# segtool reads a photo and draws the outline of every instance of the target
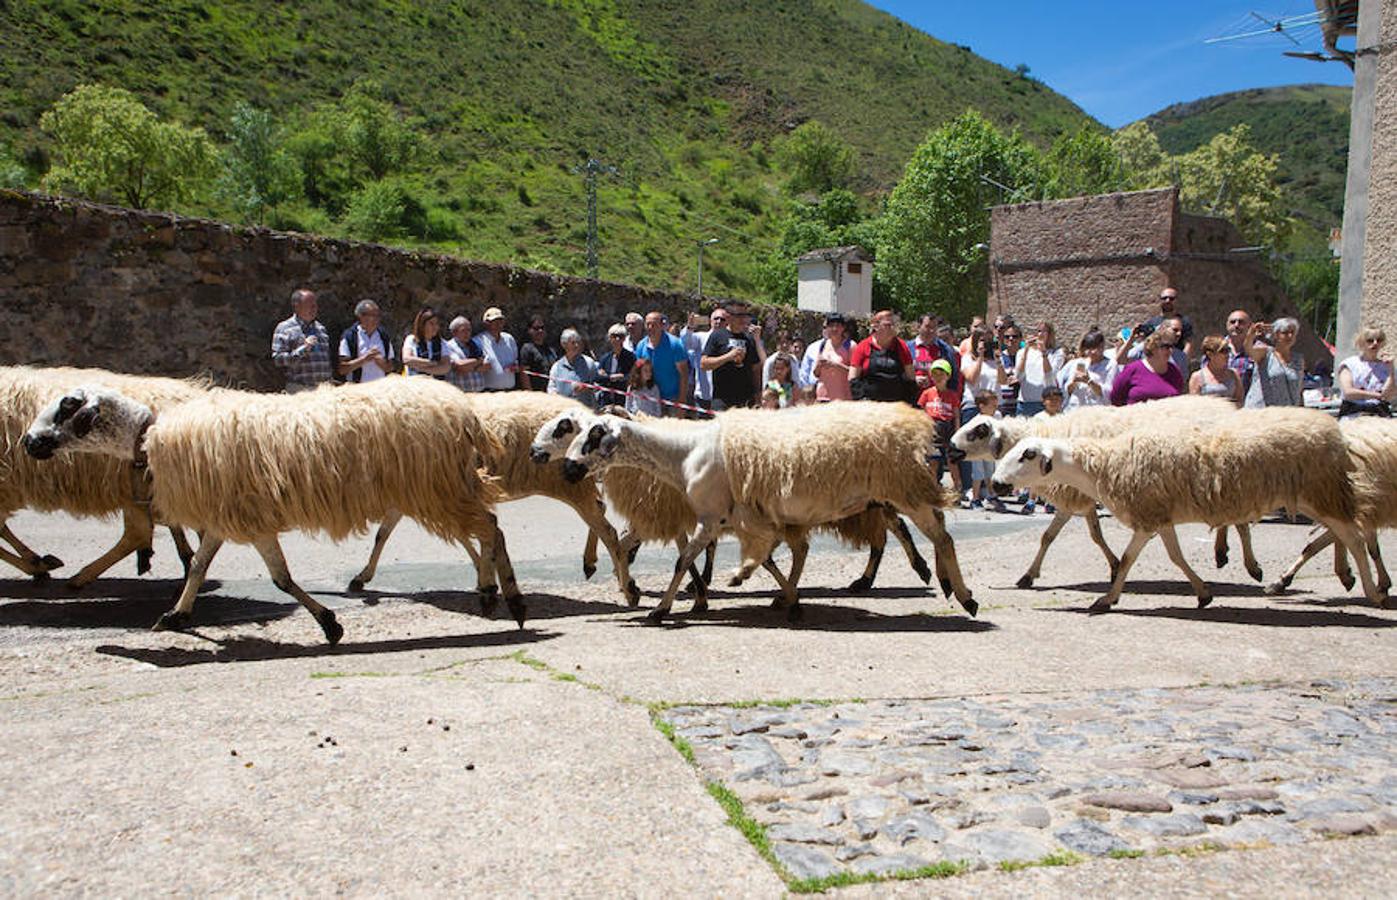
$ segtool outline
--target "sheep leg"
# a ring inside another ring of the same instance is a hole
[[[646,618],[652,624],[662,624],[665,615],[669,614],[683,577],[692,566],[699,553],[717,538],[718,526],[706,522],[700,522],[696,533],[683,549],[676,564],[671,580],[660,603]]]
[[[966,612],[974,618],[978,610],[978,603],[973,600],[970,590],[965,586],[958,563],[953,540],[946,529],[944,511],[933,506],[915,510],[904,510],[922,533],[932,541],[935,552],[938,572],[946,572],[941,582],[943,592],[949,596],[953,594]]]
[[[1196,595],[1199,609],[1205,608],[1213,601],[1213,595],[1211,589],[1196,573],[1189,565],[1182,551],[1175,531],[1172,526],[1166,526],[1159,531],[1160,538],[1170,559],[1183,573],[1190,583]]]
[[[124,510],[123,515],[123,530],[117,544],[97,559],[90,563],[69,579],[67,583],[70,588],[79,589],[90,583],[113,565],[134,551],[149,550],[153,534],[151,520],[144,514]],[[145,570],[148,570],[149,562],[147,557]]]
[[[525,624],[526,610],[507,549],[504,533],[499,527],[496,518],[492,513],[489,518],[493,531],[488,547],[489,565],[492,570],[496,582],[502,591],[507,607],[521,631]],[[482,560],[486,555],[486,542],[482,540]]]
[[[466,537],[459,540],[470,559],[477,575],[477,584],[476,589],[481,601],[481,613],[483,617],[491,618],[498,604],[498,591],[494,561],[493,538],[489,542],[482,540],[478,550],[472,537]]]
[[[1049,548],[1066,523],[1071,519],[1071,514],[1063,510],[1058,510],[1040,538],[1040,545],[1037,553],[1029,568],[1015,584],[1020,589],[1028,589],[1041,574],[1041,566]]]
[[[711,584],[712,580],[716,553],[716,540],[705,549],[705,559],[703,568],[701,574],[703,584],[707,585]]]
[[[628,530],[621,536],[621,544],[627,555],[628,564],[633,564],[635,560],[641,541],[632,530]]]
[[[1325,530],[1306,545],[1299,556],[1281,576],[1278,580],[1265,588],[1265,593],[1269,595],[1276,595],[1280,594],[1289,587],[1299,570],[1312,558],[1336,540],[1332,532]],[[1336,555],[1345,553],[1340,546],[1336,551]]]
[[[1101,529],[1099,516],[1094,506],[1084,515],[1089,533],[1092,539],[1102,551],[1107,561],[1111,579],[1114,580],[1120,562],[1105,539]]]
[[[691,564],[687,569],[690,579],[687,589],[695,595],[693,611],[705,611],[708,607],[707,588],[710,580],[705,578],[697,566]],[[681,536],[675,539],[674,543],[681,556],[687,547],[689,542],[688,538]]]
[[[1388,601],[1386,593],[1378,590],[1374,581],[1368,558],[1364,541],[1365,536],[1353,522],[1330,519],[1321,519],[1312,512],[1301,510],[1329,528],[1352,557],[1365,595],[1375,606],[1386,607]]]
[[[1334,553],[1334,572],[1346,591],[1352,590],[1356,582],[1348,559],[1347,553],[1342,544],[1336,543]]]
[[[1242,550],[1244,567],[1249,575],[1257,582],[1263,581],[1263,572],[1254,554],[1249,524],[1239,524],[1235,526]]]
[[[782,589],[784,601],[782,605],[788,609],[788,620],[799,621],[804,615],[800,606],[797,588],[809,550],[809,541],[806,533],[799,536],[788,536],[787,541],[792,553],[792,560],[790,572]],[[773,563],[772,568],[776,568]]]
[[[1153,533],[1138,530],[1133,532],[1131,539],[1121,557],[1114,577],[1108,592],[1093,603],[1089,608],[1091,612],[1105,612],[1118,602],[1128,573],[1146,544],[1153,537]]]
[[[584,545],[583,560],[583,569],[584,579],[590,580],[596,571],[598,555],[598,534],[594,531],[589,531]]]
[[[874,537],[869,547],[869,552],[864,571],[859,577],[848,586],[847,590],[852,593],[860,593],[870,589],[876,577],[883,556],[886,543],[886,531],[882,534]]]
[[[1229,551],[1227,530],[1227,526],[1220,526],[1214,530],[1214,557],[1217,568],[1221,569],[1226,565],[1229,559]]]
[[[364,568],[350,580],[349,591],[361,591],[374,577],[384,546],[402,518],[402,514],[396,510],[388,510],[376,531],[370,556]]]
[[[192,559],[189,573],[186,577],[181,593],[174,607],[160,616],[152,629],[156,631],[180,631],[188,629],[192,624],[192,609],[199,590],[204,582],[209,565],[223,543],[223,537],[208,533],[201,539],[200,544]]]
[[[926,561],[917,548],[907,524],[893,509],[884,508],[883,513],[887,526],[887,530],[892,532],[898,540],[902,547],[914,572],[920,577],[924,584],[930,584],[932,574]],[[875,576],[877,567],[875,564],[874,571]],[[872,582],[870,578],[870,587]]]
[[[183,528],[176,526],[166,526],[174,544],[186,577],[194,552]]]
[[[37,576],[62,566],[62,561],[54,555],[39,555],[20,540],[6,524],[0,524],[0,537],[13,548],[18,557],[13,557],[1,550],[2,558],[29,574]],[[12,560],[17,558],[22,559],[27,563],[28,567]]]
[[[605,505],[598,500],[594,502],[583,501],[574,505],[574,509],[589,527],[589,544],[592,555],[592,571],[595,571],[596,551],[596,542],[598,538],[604,544],[612,561],[618,583],[628,606],[633,607],[638,605],[640,597],[638,586],[629,574],[629,566],[615,530],[605,516]]]
[[[256,540],[253,545],[263,560],[276,587],[293,597],[312,614],[321,627],[327,641],[332,647],[339,642],[344,632],[343,628],[337,621],[334,612],[321,604],[313,598],[292,579],[277,537],[273,535]]]
[[[1377,537],[1377,532],[1375,528],[1370,530],[1365,529],[1368,550],[1376,570],[1377,578],[1377,589],[1380,594],[1386,594],[1391,590],[1392,582],[1381,556],[1381,552]]]
[[[37,580],[46,580],[49,576],[49,572],[40,562],[20,556],[0,548],[0,560],[9,564],[25,574],[30,576]]]

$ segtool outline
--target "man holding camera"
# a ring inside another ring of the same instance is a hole
[[[1158,329],[1166,319],[1178,319],[1181,325],[1177,345],[1181,348],[1186,360],[1190,360],[1194,357],[1193,336],[1193,327],[1188,318],[1177,312],[1177,291],[1173,288],[1164,288],[1159,295],[1160,314],[1147,320],[1144,324],[1152,329]],[[1180,371],[1187,372],[1189,366],[1183,366]]]
[[[1166,317],[1156,328],[1148,322],[1142,323],[1134,328],[1126,341],[1122,343],[1116,354],[1116,362],[1118,366],[1123,366],[1129,362],[1143,357],[1144,350],[1143,341],[1157,330],[1161,338],[1161,344],[1170,349],[1170,360],[1186,377],[1190,370],[1189,357],[1179,346],[1184,326],[1179,316]]]
[[[713,328],[705,344],[700,361],[700,368],[711,373],[713,411],[719,411],[730,408],[751,406],[757,394],[761,375],[758,352],[755,343],[749,333],[750,313],[745,303],[731,302],[714,311],[710,318]]]

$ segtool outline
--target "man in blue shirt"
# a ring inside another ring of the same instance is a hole
[[[658,311],[652,311],[645,316],[645,336],[637,342],[634,353],[637,359],[650,359],[656,385],[663,400],[683,403],[688,391],[689,371],[688,354],[681,339],[665,331],[663,314]],[[669,414],[680,414],[679,410],[668,406]]]

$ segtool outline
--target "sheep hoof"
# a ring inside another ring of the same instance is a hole
[[[1263,593],[1269,596],[1274,596],[1282,594],[1289,585],[1289,579],[1283,578],[1268,585],[1263,588]]]
[[[589,580],[592,578],[595,573],[597,568],[595,564],[584,564],[583,569],[584,579]]]
[[[1203,609],[1209,606],[1213,600],[1213,595],[1199,595],[1197,598],[1197,609]]]
[[[707,612],[709,608],[707,597],[699,597],[694,602],[691,609],[691,612],[698,613]]]
[[[705,591],[703,585],[697,580],[691,579],[685,587],[686,591],[696,596],[704,595]]]
[[[136,553],[137,561],[137,571],[138,575],[143,575],[148,573],[151,569],[151,561],[153,557],[153,550],[148,549],[138,549]]]
[[[1247,566],[1247,572],[1255,581],[1259,583],[1263,581],[1264,575],[1263,571],[1259,565]]]
[[[1034,576],[1030,574],[1026,573],[1016,582],[1016,587],[1020,589],[1027,589],[1033,586],[1034,580]]]
[[[526,610],[523,600],[519,597],[508,597],[506,601],[507,606],[519,629],[522,630],[525,624]]]
[[[64,566],[62,560],[52,554],[47,554],[39,558],[38,563],[45,571],[50,571]]]
[[[952,596],[954,592],[952,583],[950,579],[946,577],[942,577],[939,582],[942,592],[944,596],[948,597]]]
[[[932,577],[932,573],[925,560],[919,558],[913,564],[914,571],[925,584],[930,584]]]
[[[498,588],[494,585],[480,589],[481,597],[481,613],[484,618],[492,618],[498,605]]]
[[[326,609],[317,619],[324,633],[327,643],[332,646],[337,645],[343,636],[344,632],[343,626],[339,624],[333,610]]]
[[[646,623],[654,625],[659,625],[663,624],[666,611],[661,608],[657,608],[646,615]]]
[[[1095,614],[1103,613],[1109,611],[1114,605],[1115,601],[1108,595],[1101,597],[1088,607],[1088,612]]]
[[[626,600],[629,607],[634,607],[638,605],[640,601],[640,592],[638,586],[634,580],[630,580],[626,586],[625,593]]]
[[[1216,551],[1215,558],[1216,566],[1220,569],[1225,567],[1229,560],[1229,551],[1225,548]]]
[[[631,547],[627,555],[627,559],[628,565],[634,563],[638,552],[638,544]]]
[[[727,584],[728,587],[739,587],[745,579],[739,574],[734,574],[728,579]]]
[[[352,592],[358,592],[364,590],[365,582],[360,578],[357,577],[350,580],[348,587],[348,590]]]
[[[788,621],[794,623],[801,622],[804,618],[803,608],[797,601],[789,607],[787,614]]]
[[[967,597],[959,601],[966,613],[973,618],[977,617],[979,606],[978,602],[969,597]]]
[[[78,576],[74,576],[65,582],[66,587],[72,590],[81,590],[91,583],[92,578],[82,578]],[[43,578],[48,578],[47,573],[43,573]]]
[[[1346,591],[1352,590],[1355,584],[1355,578],[1351,571],[1339,576],[1340,582]]]
[[[868,590],[872,585],[872,579],[867,576],[861,576],[850,584],[847,590],[854,593],[860,593]]]
[[[1391,608],[1393,604],[1390,598],[1384,590],[1378,600],[1377,606],[1380,608]]]
[[[161,615],[152,628],[153,631],[184,631],[192,627],[192,616],[188,613],[175,610],[171,610]]]

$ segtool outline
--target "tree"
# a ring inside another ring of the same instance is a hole
[[[217,152],[204,130],[161,121],[133,95],[125,90],[97,85],[82,85],[59,100],[40,120],[40,127],[53,139],[55,163],[42,182],[47,189],[68,191],[98,200],[114,199],[130,207],[166,206],[191,199],[202,191],[215,172]]]
[[[1110,135],[1095,128],[1084,126],[1075,133],[1060,135],[1054,142],[1045,159],[1046,195],[1052,198],[1067,198],[1129,189],[1131,179]]]
[[[1216,135],[1206,144],[1174,159],[1179,172],[1181,205],[1192,210],[1225,218],[1234,223],[1247,240],[1256,244],[1274,247],[1289,233],[1290,225],[1281,190],[1276,181],[1278,158],[1260,153],[1251,142],[1249,125],[1241,123],[1226,132]]]
[[[1145,122],[1141,121],[1132,124],[1116,132],[1111,139],[1118,158],[1129,177],[1128,187],[1133,190],[1167,186],[1173,183],[1169,158],[1164,152],[1154,132]]]
[[[814,203],[796,203],[783,222],[781,238],[777,247],[759,267],[757,279],[764,295],[773,303],[790,304],[795,301],[797,289],[796,257],[817,248],[857,244],[871,251],[876,237],[871,223],[858,208],[857,197],[846,189],[837,189],[828,192]]]
[[[794,194],[811,193],[823,194],[833,189],[847,187],[854,170],[854,151],[839,136],[816,120],[810,120],[798,127],[778,145],[776,156],[778,165],[788,173],[787,190]]]
[[[390,103],[383,99],[382,91],[375,81],[363,80],[356,83],[347,94],[341,104],[338,119],[338,137],[350,163],[351,170],[363,180],[376,181],[405,168],[417,152],[417,142],[414,132]]]
[[[268,211],[299,194],[299,175],[295,160],[285,148],[283,138],[270,113],[240,102],[235,108],[230,121],[228,147],[225,153],[225,168],[220,183],[220,191],[246,217],[262,223]]]
[[[932,310],[959,320],[986,309],[987,256],[977,245],[989,242],[989,204],[1027,200],[1038,195],[1041,162],[1038,152],[1017,133],[1006,135],[973,109],[930,134],[914,153],[888,202],[880,223],[875,279],[884,284],[893,303],[907,316]],[[992,182],[1007,186],[1007,193]]]
[[[27,181],[27,174],[24,167],[12,157],[7,149],[0,147],[0,188],[23,188]]]

